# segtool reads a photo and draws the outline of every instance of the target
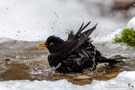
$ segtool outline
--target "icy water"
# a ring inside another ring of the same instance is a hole
[[[50,80],[52,81],[62,79],[66,79],[72,83],[82,85],[92,83],[90,82],[94,79],[99,80],[107,80],[115,77],[120,73],[118,72],[124,71],[135,70],[135,59],[134,52],[135,48],[124,46],[114,44],[110,43],[97,43],[94,45],[98,48],[97,49],[101,51],[103,55],[107,57],[111,57],[116,55],[120,55],[125,56],[131,58],[123,61],[126,63],[120,63],[113,66],[109,66],[106,64],[99,64],[97,69],[93,72],[93,71],[86,70],[85,69],[83,73],[75,73],[61,74],[57,72],[56,72],[50,68],[49,67],[47,60],[47,55],[49,54],[47,50],[43,48],[38,48],[37,45],[40,42],[35,42],[17,41],[13,41],[15,40],[6,42],[0,44],[0,79],[1,81],[10,80]]]

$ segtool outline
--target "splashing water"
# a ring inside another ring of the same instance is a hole
[[[38,77],[39,81],[40,80],[46,79],[53,80],[52,78],[57,68],[58,69],[61,65],[61,63],[59,63],[56,67],[52,66],[52,67],[43,66],[42,68],[32,68],[32,71],[31,69],[30,73],[33,78],[37,77],[36,78]]]

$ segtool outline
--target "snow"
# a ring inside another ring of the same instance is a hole
[[[101,36],[97,37],[92,37],[92,39],[94,42],[95,43],[109,42],[112,42],[115,36],[116,35],[120,37],[121,35],[122,29],[125,28],[131,28],[135,30],[135,17],[133,17],[127,24],[126,26],[117,30],[116,30],[110,34],[106,36],[103,36],[99,37]],[[7,42],[7,41],[11,41],[11,39],[6,37],[7,38],[1,37],[0,38],[0,43]],[[31,42],[31,39],[28,40],[28,38],[27,38],[28,42],[30,40]],[[17,39],[17,38],[16,37],[16,39]]]
[[[91,39],[95,42],[94,43],[110,42],[113,42],[113,40],[115,37],[116,34],[119,38],[121,35],[121,31],[122,33],[123,28],[130,28],[134,30],[135,30],[135,17],[133,17],[127,24],[125,27],[121,28],[106,36],[100,37],[96,37]]]
[[[9,42],[7,41],[12,41],[12,39],[8,38],[0,37],[0,43]]]
[[[113,42],[113,40],[115,37],[115,35],[121,36],[122,29],[119,29],[114,32],[106,36],[93,38],[92,39],[94,42],[95,43],[110,42]]]
[[[110,80],[104,81],[95,80],[90,84],[85,85],[81,86],[79,85],[75,85],[71,83],[64,79],[63,80],[53,81],[45,81],[47,80],[39,81],[35,81],[37,80],[33,81],[25,80],[9,81],[1,81],[0,84],[0,90],[115,90],[113,89],[118,90],[135,90],[135,79],[134,74],[135,76],[135,71],[123,71],[125,72],[121,72],[116,78]]]
[[[135,30],[135,17],[134,17],[128,22],[127,27],[132,29]]]
[[[59,36],[64,39],[66,38],[67,34],[64,33],[67,32],[68,34],[68,30],[72,30],[77,31],[81,24],[83,22],[87,23],[88,21],[92,22],[90,26],[91,27],[97,23],[98,23],[97,29],[94,32],[92,37],[97,36],[98,33],[101,36],[107,35],[111,33],[118,28],[124,26],[126,22],[121,19],[118,18],[123,16],[117,15],[105,17],[101,16],[101,11],[99,7],[97,6],[101,5],[105,6],[104,8],[110,9],[109,7],[111,3],[111,1],[105,0],[105,2],[102,2],[102,0],[95,0],[93,1],[87,0],[83,2],[79,0],[63,0],[65,1],[59,0],[60,1],[52,0],[26,0],[28,1],[20,0],[0,0],[1,1],[0,6],[0,33],[1,31],[0,37],[6,37],[11,38],[17,40],[33,41],[44,40],[49,36],[53,34]]]

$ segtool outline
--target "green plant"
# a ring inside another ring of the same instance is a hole
[[[106,42],[104,42],[100,45],[105,46],[106,44]]]
[[[120,37],[119,37],[116,35],[115,34],[114,43],[124,43],[130,46],[135,46],[135,31],[132,29],[127,28],[123,29],[123,30],[121,34],[123,35]]]

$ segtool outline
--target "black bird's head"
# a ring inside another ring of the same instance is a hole
[[[61,38],[54,36],[49,36],[46,41],[47,42],[39,44],[39,47],[46,47],[49,51],[51,53],[56,53],[60,51],[60,49],[61,51],[64,45],[64,40],[61,39]]]

